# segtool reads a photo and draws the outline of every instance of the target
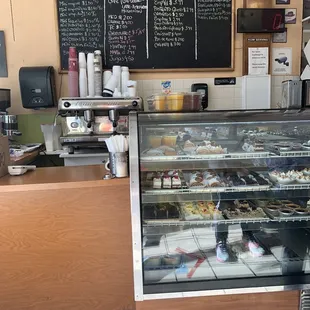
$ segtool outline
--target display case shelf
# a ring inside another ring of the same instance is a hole
[[[251,192],[255,191],[256,192],[266,191],[295,190],[310,190],[310,183],[307,184],[293,184],[283,185],[279,184],[275,186],[269,187],[271,186],[251,186],[229,187],[217,187],[197,188],[175,189],[150,189],[144,190],[142,195],[145,196],[170,195],[173,194],[179,195],[186,194],[192,194],[215,193],[232,193]]]
[[[194,162],[218,160],[237,160],[235,159],[243,160],[247,159],[278,158],[306,157],[310,156],[310,151],[302,150],[297,151],[282,151],[278,153],[272,152],[259,152],[249,153],[241,152],[222,154],[197,155],[186,155],[164,156],[141,156],[141,163],[152,163],[156,162],[160,163],[165,162],[163,163],[188,162]]]
[[[186,162],[216,160],[239,159],[249,159],[268,158],[271,156],[270,152],[259,152],[251,153],[237,152],[235,153],[222,154],[194,155],[186,155],[164,156],[142,156],[141,158],[141,162],[143,163],[154,162],[166,162],[164,163],[179,161]]]
[[[273,219],[268,217],[264,218],[255,218],[231,219],[209,220],[201,220],[193,221],[179,220],[181,221],[171,220],[172,221],[166,220],[161,221],[159,220],[153,221],[149,221],[144,222],[143,227],[151,227],[174,226],[201,226],[206,225],[206,226],[214,224],[224,224],[229,225],[238,224],[245,223],[243,224],[256,223],[290,223],[297,222],[310,221],[310,216],[292,216],[290,217],[284,217]]]

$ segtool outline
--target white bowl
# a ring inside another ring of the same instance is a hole
[[[303,144],[302,147],[303,149],[310,150],[310,145],[308,144]]]

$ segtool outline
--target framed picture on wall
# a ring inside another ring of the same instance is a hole
[[[290,4],[290,0],[276,0],[276,4],[280,5],[284,5],[282,4],[286,5]]]
[[[285,31],[281,33],[273,33],[272,36],[272,43],[287,43],[287,29],[285,29]]]
[[[297,9],[293,9],[289,8],[290,9],[285,9],[285,24],[296,24],[296,19]]]

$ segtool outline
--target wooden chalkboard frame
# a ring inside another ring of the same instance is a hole
[[[165,73],[170,72],[219,72],[234,71],[235,69],[235,12],[235,0],[231,0],[232,4],[232,9],[231,18],[232,22],[231,29],[231,67],[223,68],[183,68],[161,69],[151,69],[153,68],[145,69],[130,69],[130,72],[135,73],[157,73],[161,72]],[[54,8],[55,12],[55,23],[57,39],[58,43],[59,61],[59,67],[58,74],[67,74],[69,70],[62,70],[61,67],[60,38],[59,28],[58,21],[59,15],[58,17],[57,1],[59,0],[54,0],[55,2]]]

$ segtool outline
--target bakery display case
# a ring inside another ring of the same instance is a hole
[[[213,295],[231,292],[239,293],[272,291],[309,288],[310,280],[310,200],[310,111],[259,110],[255,111],[220,111],[189,113],[159,113],[131,112],[130,117],[130,171],[135,297],[137,301],[155,298]]]

